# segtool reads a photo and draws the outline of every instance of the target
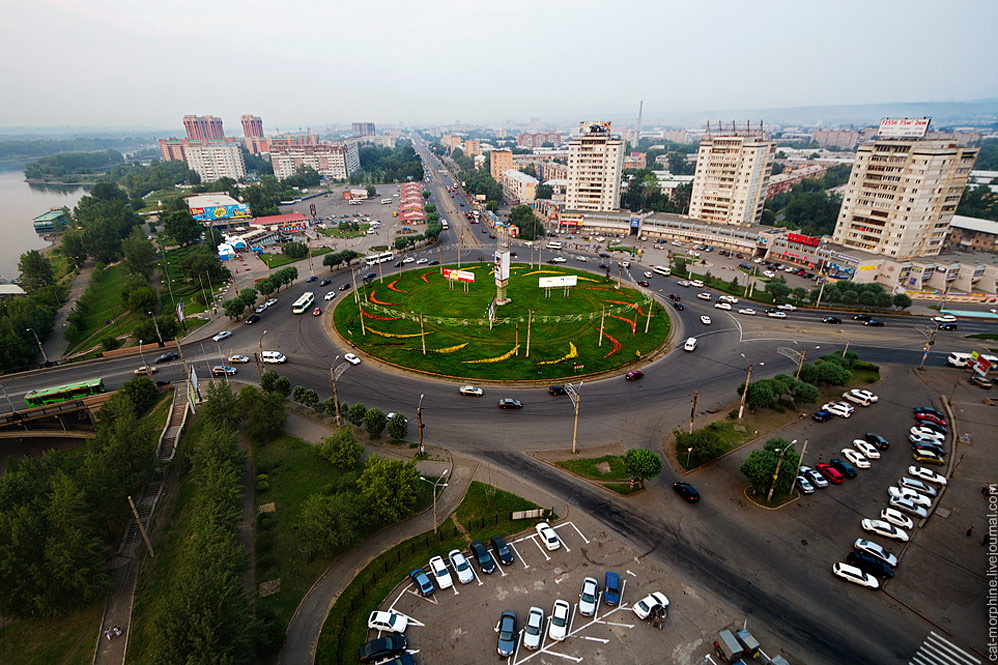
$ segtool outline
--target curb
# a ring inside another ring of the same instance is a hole
[[[536,456],[534,453],[527,451],[523,453],[539,462],[547,465],[555,469],[560,472],[565,472],[590,484],[602,490],[609,492],[612,496],[626,499],[645,492],[647,488],[642,488],[629,494],[621,494],[609,488],[594,480],[581,475]],[[607,481],[610,482],[629,482],[626,480],[621,481]]]
[[[760,504],[754,499],[750,497],[748,485],[746,486],[743,493],[747,500],[755,507],[774,512],[778,511],[795,503],[800,499],[800,493],[795,488],[794,495],[788,497],[786,501],[779,505],[774,507],[766,506]]]

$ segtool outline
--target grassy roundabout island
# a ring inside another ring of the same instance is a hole
[[[669,318],[664,308],[653,302],[649,321],[649,297],[631,288],[616,289],[616,280],[556,265],[536,269],[523,264],[513,264],[507,292],[511,302],[496,309],[490,331],[488,311],[496,292],[491,263],[465,264],[460,270],[474,273],[475,281],[467,286],[455,280],[451,289],[439,267],[415,266],[404,273],[375,280],[359,289],[359,306],[351,294],[339,302],[332,317],[337,331],[348,342],[372,356],[409,369],[460,378],[496,380],[556,380],[608,371],[635,362],[660,348],[669,334]],[[577,285],[569,288],[566,298],[564,288],[541,289],[539,278],[577,275]],[[604,335],[600,346],[601,319]]]

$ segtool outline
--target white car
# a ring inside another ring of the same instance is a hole
[[[912,501],[912,497],[891,497],[889,501],[891,507],[892,507],[921,519],[927,518],[928,514],[928,509],[923,506],[917,504]]]
[[[694,351],[697,347],[698,342],[695,337],[689,337],[685,342],[683,347],[685,351],[690,352]]]
[[[277,304],[278,300],[277,298],[270,298],[264,303],[267,308],[269,308]]]
[[[807,466],[801,465],[797,471],[806,478],[817,488],[825,488],[829,485],[827,479],[815,470]]]
[[[834,415],[849,419],[853,412],[853,408],[840,402],[831,402],[822,406],[822,409],[830,412]]]
[[[957,317],[953,315],[940,315],[932,318],[932,322],[943,323],[953,323],[957,321]]]
[[[539,648],[543,631],[545,616],[543,610],[537,607],[531,607],[528,612],[527,618],[523,628],[523,646],[528,649],[535,650]]]
[[[786,313],[782,311],[777,310],[775,311],[770,311],[766,313],[769,318],[787,319]]]
[[[875,394],[870,391],[862,389],[851,389],[850,393],[861,397],[872,403],[875,403],[879,401],[879,397]]]
[[[810,482],[807,477],[802,474],[798,474],[795,479],[796,484],[803,494],[811,494],[815,492],[815,488]]]
[[[442,590],[453,586],[451,575],[442,557],[440,556],[434,556],[429,561],[430,572],[434,575],[434,580],[438,588]]]
[[[571,611],[571,607],[568,602],[559,599],[555,601],[550,621],[548,632],[548,637],[553,640],[557,641],[561,641],[565,639],[570,618]]]
[[[712,322],[710,317],[705,315],[704,315],[700,317],[700,320],[703,325],[711,325]]]
[[[369,629],[392,633],[404,633],[408,623],[408,619],[406,616],[390,610],[391,611],[374,611],[369,615],[368,626]]]
[[[266,304],[264,303],[259,305],[255,308],[255,313],[259,314],[264,312],[267,308]]]
[[[738,310],[738,313],[743,315],[754,316],[756,315],[756,311],[754,309],[750,308],[742,308]]]
[[[219,342],[224,340],[232,336],[232,332],[227,330],[221,332],[217,334],[212,337],[212,341]]]
[[[701,300],[710,301],[712,297],[711,294],[704,292],[700,292],[702,293],[698,293],[696,297]]]
[[[475,386],[470,385],[466,385],[459,388],[459,394],[466,396],[482,396],[484,393],[483,389]]]
[[[722,302],[726,302],[733,305],[739,302],[739,298],[729,295],[725,294],[718,297],[718,300]]]
[[[724,310],[728,310],[728,311],[732,310],[731,304],[724,302],[719,302],[715,303],[714,308]]]
[[[351,353],[344,354],[344,359],[348,362],[354,365],[358,365],[361,364],[361,360],[355,355]]]
[[[647,271],[643,273],[643,275],[646,279],[650,279],[654,277],[653,273],[649,271]]]
[[[701,288],[704,286],[704,282],[701,280],[691,280],[690,283],[691,286],[697,288]]]
[[[448,553],[448,558],[458,577],[458,581],[462,584],[468,584],[474,580],[474,574],[469,563],[464,555],[459,550],[455,549]]]
[[[832,568],[832,573],[841,578],[858,585],[873,589],[879,589],[879,581],[874,577],[864,572],[858,568],[842,562],[836,562]]]
[[[906,477],[903,477],[898,480],[898,487],[907,488],[934,499],[937,495],[937,490],[933,487],[919,480]]]
[[[764,276],[768,278],[773,278],[777,275],[774,271],[770,270],[765,270],[763,273]]]
[[[917,492],[908,488],[889,486],[888,493],[891,498],[907,500],[916,505],[926,508],[931,508],[932,502],[931,498]]]
[[[854,549],[863,553],[869,554],[883,561],[892,567],[896,567],[898,563],[897,557],[893,554],[875,542],[860,538],[854,542]]]
[[[535,526],[536,531],[547,550],[556,550],[560,548],[561,543],[554,529],[546,522],[541,522]]]
[[[646,619],[657,606],[661,606],[667,610],[669,606],[669,599],[662,593],[657,591],[650,594],[634,605],[632,609],[639,619]]]
[[[924,427],[915,426],[910,429],[910,434],[917,438],[929,438],[941,443],[945,440],[945,435],[942,434],[934,430]]]
[[[945,486],[949,483],[946,478],[940,474],[926,467],[913,465],[908,467],[908,473],[918,479],[921,480],[939,485]]]
[[[841,397],[851,402],[864,406],[868,406],[874,403],[876,400],[871,400],[868,396],[861,393],[860,391],[851,390],[843,393]]]
[[[586,577],[583,581],[578,604],[578,608],[580,613],[585,616],[592,616],[596,613],[597,601],[599,594],[599,586],[597,580],[591,577]]]
[[[143,365],[134,370],[133,369],[133,374],[137,376],[142,375],[146,375],[153,374],[158,372],[158,368],[150,366]]]
[[[860,469],[866,469],[871,468],[871,464],[862,454],[851,448],[843,448],[840,452],[851,464]]]
[[[329,291],[324,295],[324,299],[325,301],[329,301],[335,298],[337,292],[333,291]]]
[[[680,280],[677,282],[677,286],[684,287],[688,287],[690,286],[690,282],[686,280]]]
[[[250,358],[244,355],[230,355],[227,360],[229,363],[244,364],[250,362]]]
[[[563,257],[558,256],[551,259],[551,262],[560,264],[561,263],[565,263],[567,260]]]
[[[785,311],[789,311],[792,312],[797,310],[797,307],[791,304],[782,304],[777,306],[777,309]]]
[[[584,256],[577,256],[576,259],[577,261],[582,262],[588,262],[588,259]]]
[[[861,439],[854,439],[851,446],[856,449],[868,459],[874,460],[875,459],[879,459],[881,455],[877,448],[868,442]]]
[[[410,256],[403,259],[402,262],[403,264],[407,264],[415,262],[415,258]]]
[[[428,263],[429,260],[426,258],[421,258],[416,262],[418,266],[419,265],[422,265]]]
[[[904,542],[908,542],[909,538],[908,533],[882,520],[875,520],[863,519],[861,525],[864,530],[872,533]]]
[[[898,527],[906,529],[911,529],[915,526],[913,522],[908,516],[893,508],[883,508],[880,518]]]

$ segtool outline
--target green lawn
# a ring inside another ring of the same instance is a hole
[[[353,230],[347,230],[337,227],[329,229],[320,227],[317,228],[322,234],[328,237],[347,238],[351,238],[360,237],[366,234],[366,233],[371,224],[365,223],[359,223],[360,229],[355,231]]]
[[[265,253],[260,255],[263,261],[271,268],[277,268],[302,261],[307,261],[307,259],[298,259],[290,257],[282,253],[278,254],[269,254]],[[314,267],[321,267],[321,261],[315,262],[316,258],[332,251],[332,249],[327,247],[314,248],[311,253],[313,261]]]
[[[327,665],[356,662],[356,649],[367,639],[366,617],[382,603],[389,592],[415,568],[423,567],[432,553],[444,553],[452,549],[466,550],[470,540],[462,535],[452,521],[444,521],[435,535],[431,530],[416,536],[381,554],[362,570],[340,595],[331,609],[321,632],[314,662],[318,665]],[[488,492],[485,484],[473,482],[454,516],[468,532],[471,539],[485,539],[496,534],[507,536],[531,527],[535,520],[511,521],[508,516],[511,510],[526,510],[538,508],[534,503],[504,491]],[[551,520],[558,519],[553,514]]]
[[[96,297],[84,321],[85,337],[80,341],[69,346],[66,355],[94,346],[106,335],[127,335],[144,316],[136,313],[125,314],[126,308],[122,301],[121,296],[127,271],[124,265],[120,264],[105,269],[99,282],[91,278],[89,288],[95,289]],[[108,320],[111,324],[107,325]]]
[[[588,479],[599,481],[630,480],[630,475],[624,463],[623,455],[606,455],[598,458],[575,458],[557,461],[556,465]],[[607,473],[602,473],[596,468],[599,463],[608,463],[611,470]]]
[[[995,340],[998,340],[998,334],[992,333],[977,333],[964,336],[969,339]]]
[[[477,275],[467,294],[459,283],[451,290],[437,268],[420,266],[361,288],[369,302],[364,305],[364,337],[358,306],[350,295],[338,301],[333,322],[343,337],[370,354],[413,369],[451,376],[499,380],[551,380],[597,373],[618,368],[653,353],[667,338],[670,322],[664,308],[656,304],[648,323],[648,300],[633,289],[614,290],[615,280],[565,267],[546,266],[538,271],[522,264],[513,266],[507,294],[513,302],[497,309],[492,331],[485,314],[496,290],[490,264],[466,264],[461,268]],[[578,285],[570,289],[570,298],[563,297],[563,289],[551,289],[549,299],[538,285],[539,277],[579,275]],[[528,309],[532,315],[529,359],[526,354]],[[422,353],[419,317],[424,316],[426,355]],[[606,307],[603,344],[598,345],[602,308]]]
[[[69,614],[53,618],[33,618],[15,622],[0,629],[0,662],[22,665],[89,665],[92,661],[93,651],[105,602],[101,600]]]

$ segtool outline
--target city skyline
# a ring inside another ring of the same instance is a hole
[[[744,6],[729,2],[722,12],[669,3],[652,6],[634,5],[609,13],[597,3],[539,6],[514,1],[498,13],[486,7],[393,3],[345,7],[298,1],[287,8],[287,21],[308,15],[308,25],[326,26],[339,45],[330,51],[324,39],[292,34],[295,49],[285,49],[280,38],[255,38],[257,21],[270,7],[225,2],[196,6],[181,2],[166,6],[128,6],[118,1],[73,3],[53,0],[12,7],[3,35],[15,52],[32,53],[33,67],[9,58],[0,68],[0,78],[10,98],[21,102],[0,109],[0,127],[174,127],[183,115],[209,113],[223,118],[235,135],[243,113],[263,117],[269,132],[363,121],[380,125],[525,122],[536,115],[545,123],[579,117],[631,118],[643,98],[647,126],[660,114],[694,114],[722,110],[918,102],[958,102],[998,97],[996,82],[978,75],[978,64],[998,54],[988,32],[998,19],[998,6],[985,2],[964,2],[947,17],[947,34],[959,34],[962,47],[926,48],[944,40],[931,16],[947,6],[928,0],[902,5],[841,3],[833,14],[773,1]],[[528,76],[498,76],[488,52],[475,48],[475,30],[504,44],[504,71],[531,72]],[[613,94],[595,93],[593,81],[612,81]],[[38,50],[33,40],[43,26],[50,48]],[[888,23],[893,30],[874,35],[871,27]],[[72,106],[51,103],[54,98],[73,99]],[[592,44],[600,44],[601,57],[593,59]],[[403,32],[413,39],[394,39]]]

